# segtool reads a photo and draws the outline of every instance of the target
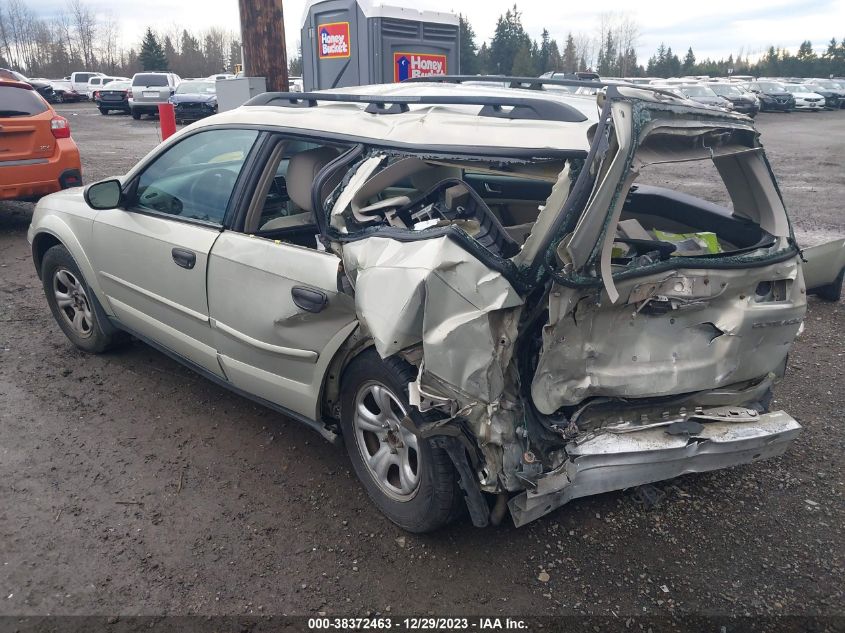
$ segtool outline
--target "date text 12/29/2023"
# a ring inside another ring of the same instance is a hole
[[[451,630],[484,631],[510,630],[514,631],[527,630],[528,626],[524,620],[518,618],[502,617],[386,617],[317,617],[308,619],[308,629],[312,631],[326,630],[343,631],[384,631],[389,630],[402,632],[407,631],[447,631]]]

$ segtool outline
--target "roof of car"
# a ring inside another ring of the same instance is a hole
[[[504,148],[540,150],[559,150],[585,152],[589,150],[588,130],[599,120],[595,97],[555,92],[542,92],[493,86],[432,83],[404,83],[342,88],[330,92],[335,95],[387,96],[403,98],[426,97],[466,99],[491,97],[506,100],[522,99],[557,104],[570,108],[582,121],[565,121],[478,116],[484,106],[464,104],[410,104],[407,111],[389,114],[373,114],[365,112],[367,104],[320,101],[318,107],[285,107],[278,105],[250,105],[219,114],[197,125],[244,124],[262,124],[318,132],[322,136],[355,137],[386,145],[473,147],[481,149]]]

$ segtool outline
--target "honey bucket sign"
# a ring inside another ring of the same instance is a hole
[[[420,53],[395,52],[393,61],[394,73],[394,82],[400,82],[410,78],[443,75],[447,74],[447,55]]]
[[[318,26],[318,55],[320,59],[343,58],[347,58],[351,56],[351,47],[350,26],[350,22],[337,22],[333,23],[322,24]]]

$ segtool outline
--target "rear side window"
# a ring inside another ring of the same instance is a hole
[[[81,82],[88,82],[95,75],[88,73],[80,73],[76,75],[76,80],[74,81]]]
[[[167,76],[160,74],[140,74],[135,76],[132,83],[133,86],[152,87],[163,87],[168,86]]]
[[[48,107],[44,101],[32,90],[9,86],[0,86],[0,117],[30,116],[42,113],[46,111]]]

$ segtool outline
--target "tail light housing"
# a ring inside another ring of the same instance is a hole
[[[56,116],[51,119],[51,131],[55,139],[70,138],[71,132],[68,120],[61,116]]]
[[[98,91],[94,91],[93,94],[93,99],[95,100],[99,99],[100,92]]]

